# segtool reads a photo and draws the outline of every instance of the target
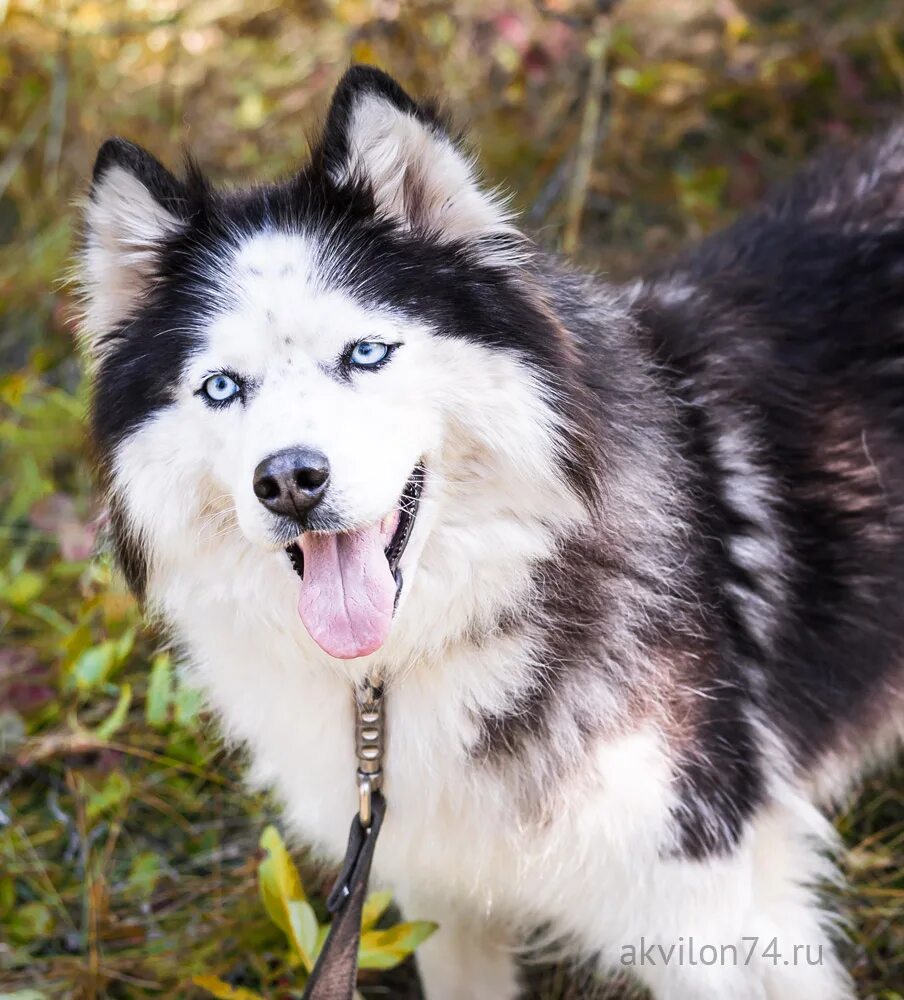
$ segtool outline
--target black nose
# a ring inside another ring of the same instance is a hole
[[[263,460],[255,469],[253,485],[254,493],[263,505],[271,512],[301,520],[319,503],[326,491],[330,472],[328,459],[319,451],[306,448],[291,448],[273,454]]]

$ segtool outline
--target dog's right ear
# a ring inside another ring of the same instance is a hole
[[[139,146],[120,138],[106,140],[100,149],[95,163],[91,188],[84,214],[85,236],[78,267],[79,278],[85,306],[81,337],[93,357],[102,354],[105,339],[129,317],[154,280],[159,250],[164,240],[184,227],[187,201],[183,185],[155,158]]]
[[[358,65],[347,71],[335,89],[321,141],[314,151],[314,160],[336,186],[359,185],[371,195],[376,214],[406,230],[417,232],[443,242],[469,242],[487,262],[503,263],[517,261],[523,249],[522,238],[512,223],[511,214],[499,194],[486,188],[480,181],[475,160],[433,102],[415,102],[392,77],[373,67]]]

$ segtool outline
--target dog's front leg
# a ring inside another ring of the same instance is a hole
[[[517,967],[512,951],[512,942],[505,932],[473,911],[467,911],[432,898],[402,891],[398,895],[406,919],[423,918],[437,921],[439,928],[417,951],[417,961],[426,1000],[514,1000],[519,994]]]

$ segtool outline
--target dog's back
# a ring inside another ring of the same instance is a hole
[[[763,706],[779,722],[800,763],[828,782],[822,790],[837,793],[856,768],[900,729],[904,706],[904,124],[849,151],[831,151],[807,167],[775,196],[727,230],[710,238],[645,285],[640,308],[672,388],[688,409],[688,447],[713,484],[702,512],[715,536],[727,541],[719,560],[728,592],[734,594],[739,638],[766,673]]]

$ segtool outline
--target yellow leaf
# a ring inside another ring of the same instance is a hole
[[[415,921],[398,924],[386,930],[371,930],[362,935],[358,957],[359,968],[390,970],[414,952],[416,948],[436,930],[438,925],[428,921]]]
[[[74,13],[70,15],[74,23],[80,28],[86,31],[95,31],[103,27],[106,19],[104,8],[102,4],[89,2],[78,5]]]
[[[267,852],[267,856],[260,864],[258,870],[258,880],[260,896],[268,916],[284,934],[293,948],[299,953],[310,969],[309,961],[313,951],[313,941],[306,949],[305,944],[309,942],[307,915],[298,908],[294,908],[294,918],[297,926],[293,926],[293,903],[307,903],[299,874],[275,826],[268,826],[263,832],[259,844]]]
[[[257,128],[263,123],[267,113],[267,107],[264,97],[261,93],[248,93],[241,99],[237,113],[238,122],[241,126],[249,128]]]
[[[193,984],[207,991],[220,1000],[266,1000],[259,994],[246,988],[234,987],[218,977],[213,975],[202,975],[191,978]]]
[[[351,59],[352,63],[359,63],[371,65],[379,67],[381,64],[381,60],[377,51],[369,42],[363,41],[359,41],[352,46]]]
[[[390,904],[392,897],[391,891],[371,892],[364,905],[362,915],[362,931],[365,932],[373,928]]]
[[[725,33],[730,43],[735,43],[745,39],[751,35],[751,23],[741,12],[736,10],[725,19]]]
[[[23,571],[13,578],[11,582],[6,585],[3,591],[3,596],[12,606],[23,608],[28,606],[41,592],[44,587],[44,580],[39,574],[29,571]]]
[[[15,374],[5,375],[0,382],[0,400],[12,407],[19,406],[29,387],[29,382],[27,376],[23,373],[13,373]]]

